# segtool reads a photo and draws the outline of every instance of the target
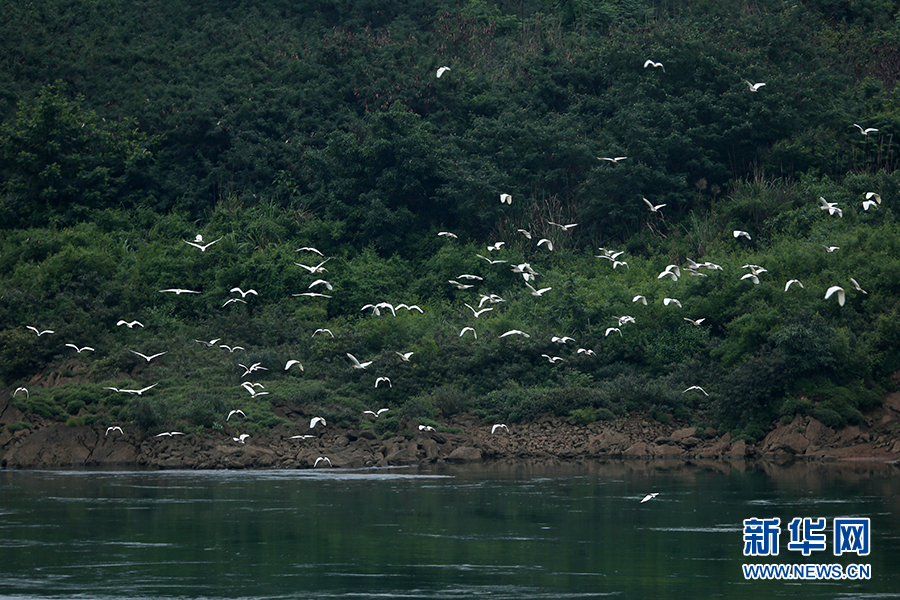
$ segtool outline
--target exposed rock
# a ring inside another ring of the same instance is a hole
[[[482,453],[480,449],[469,446],[463,446],[454,450],[447,458],[448,461],[471,462],[482,460]]]

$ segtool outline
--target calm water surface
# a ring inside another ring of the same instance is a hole
[[[624,462],[520,463],[362,470],[266,471],[0,471],[0,598],[298,598],[561,599],[582,598],[900,598],[900,481],[897,468],[883,465],[804,464],[787,467],[628,461]],[[830,548],[808,558],[787,549],[787,522],[796,517],[839,517],[870,517],[872,554],[834,557]],[[864,581],[745,581],[743,563],[871,564],[871,579]],[[782,532],[779,556],[754,559],[743,556],[743,519],[780,517]],[[660,496],[643,504],[639,500],[652,490]]]

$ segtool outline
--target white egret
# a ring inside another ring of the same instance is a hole
[[[527,333],[520,330],[513,329],[505,332],[498,337],[503,338],[512,335],[520,335],[527,338],[532,337]]]
[[[576,351],[577,354],[584,354],[589,356],[593,356],[596,354],[595,353],[592,349],[578,348]]]
[[[129,351],[139,356],[144,359],[149,363],[153,359],[163,355],[168,352],[161,352],[151,355],[146,355],[136,351],[130,350]]]
[[[646,306],[647,304],[647,300],[645,296],[641,295],[635,295],[632,300],[633,304],[635,302],[640,302],[644,305]]]
[[[473,313],[474,317],[476,318],[480,317],[480,315],[493,310],[493,307],[491,307],[480,309],[476,309],[470,305],[466,303],[463,304],[470,309]]]
[[[664,68],[663,63],[659,62],[656,62],[650,59],[647,59],[644,63],[644,67],[645,69],[649,67],[657,68],[661,68],[664,72]]]
[[[696,320],[685,317],[683,319],[691,323],[692,325],[697,326],[701,326],[702,322],[706,319],[704,318],[696,319]]]
[[[854,289],[864,294],[868,294],[865,290],[861,288],[859,284],[854,278],[850,278],[850,281],[854,287]]]
[[[300,370],[303,371],[305,370],[303,366],[300,361],[295,359],[291,359],[286,362],[284,369],[285,371],[289,370],[292,366],[296,365],[299,366]]]
[[[747,231],[739,230],[734,230],[733,235],[735,239],[742,237],[748,240],[752,239],[750,235]]]
[[[441,67],[437,69],[436,76],[436,78],[441,78],[444,73],[451,70],[450,69],[450,68],[446,66],[441,66]]]
[[[316,416],[311,419],[310,424],[310,429],[311,429],[315,428],[319,423],[323,426],[327,426],[326,420],[322,417]]]
[[[864,200],[862,203],[863,208],[867,211],[871,208],[876,208],[878,207],[878,203],[876,201],[872,200]]]
[[[615,164],[628,158],[626,157],[628,156],[619,156],[617,157],[598,157],[599,160],[602,160],[614,163]]]
[[[27,399],[30,399],[30,395],[28,389],[20,386],[21,387],[17,387],[12,396],[14,399],[19,392],[24,392],[26,396]]]
[[[177,431],[171,431],[169,432],[163,432],[155,435],[154,437],[165,437],[163,436],[170,437],[180,435],[185,435],[185,433]]]
[[[552,287],[548,287],[540,289],[536,289],[526,282],[525,284],[529,289],[532,296],[540,297],[548,291],[552,290]]]
[[[316,468],[319,464],[320,462],[325,463],[330,467],[333,467],[332,463],[328,457],[318,457],[314,463],[313,468]]]
[[[857,127],[861,133],[865,136],[867,136],[871,133],[877,132],[880,130],[872,127],[864,128],[858,124],[854,123],[853,126]]]
[[[455,280],[448,280],[448,284],[449,283],[453,285],[458,289],[461,290],[470,289],[474,287],[474,285],[470,284],[464,284]]]
[[[117,326],[126,325],[129,329],[133,329],[135,326],[144,327],[142,323],[136,320],[131,321],[119,320],[116,324]]]
[[[835,285],[828,288],[825,295],[825,299],[828,299],[837,292],[838,305],[843,306],[845,303],[845,290],[839,286]]]
[[[804,288],[803,284],[800,281],[796,279],[791,279],[786,282],[785,286],[784,291],[787,292],[791,285],[795,283],[801,288]]]
[[[314,274],[328,272],[323,266],[331,258],[326,258],[325,260],[314,266],[310,266],[300,263],[293,263],[296,265],[306,269],[309,273]]]
[[[476,340],[477,338],[477,333],[475,329],[471,327],[465,327],[459,332],[459,337],[462,337],[465,333],[470,332],[472,333]]]
[[[605,337],[609,336],[611,332],[617,332],[622,338],[622,335],[621,330],[617,327],[610,327],[605,330]]]
[[[479,254],[476,254],[476,256],[486,261],[490,264],[492,265],[497,264],[507,263],[509,261],[500,259],[496,260],[493,260],[489,258]]]
[[[159,290],[159,293],[173,293],[177,295],[186,294],[198,294],[202,292],[198,291],[180,288],[170,288],[168,289]]]
[[[442,231],[437,234],[439,236],[451,237],[449,238],[457,239],[458,237],[457,235],[451,232],[446,231]]]
[[[547,359],[551,364],[556,364],[554,363],[562,361],[566,360],[561,357],[557,356],[551,356],[546,354],[542,354],[541,356]]]
[[[91,347],[87,346],[81,347],[80,348],[74,344],[68,343],[64,345],[67,347],[70,347],[76,350],[76,352],[80,354],[81,352],[86,351],[91,351],[91,352],[95,351],[95,349]]]
[[[204,244],[202,242],[202,237],[199,233],[194,242],[182,240],[187,244],[200,249],[203,253],[208,248],[222,239],[221,237],[211,242]]]
[[[230,298],[224,302],[222,306],[227,306],[228,304],[235,303],[242,303],[246,304],[248,303],[244,300],[240,298]]]
[[[498,251],[504,244],[505,246],[505,242],[501,241],[499,241],[492,245],[488,245],[487,248],[488,251]]]
[[[404,362],[410,362],[410,358],[414,353],[415,352],[412,351],[404,353],[400,352],[395,352],[401,359]]]
[[[26,329],[32,330],[35,334],[39,337],[45,334],[53,334],[56,332],[53,330],[38,330],[36,327],[32,326],[26,326]]]
[[[657,205],[653,205],[648,199],[642,197],[642,200],[646,203],[649,208],[650,211],[656,214],[659,210],[667,205],[665,203]]]
[[[507,433],[509,433],[509,429],[507,425],[505,424],[499,423],[501,424],[495,424],[492,426],[491,433],[494,434],[499,430],[501,429],[505,429]]]
[[[233,440],[240,443],[244,444],[246,439],[250,437],[250,435],[245,433],[244,433],[237,437],[233,437]]]
[[[682,308],[680,301],[674,298],[669,298],[667,297],[663,299],[663,301],[664,305],[669,306],[667,305],[673,304],[677,305],[680,308]]]
[[[433,426],[420,424],[419,426],[418,424],[418,429],[421,431],[428,431],[433,432],[437,430],[433,427]]]
[[[683,390],[682,394],[683,393],[685,393],[689,391],[696,390],[701,392],[705,395],[707,396],[709,395],[701,386],[695,385],[693,385]]]
[[[657,279],[661,279],[665,277],[669,277],[673,281],[677,281],[681,274],[681,269],[677,265],[669,264],[657,277]]]
[[[380,383],[387,383],[389,387],[392,387],[392,383],[390,379],[389,378],[385,376],[380,376],[382,377],[377,377],[375,381],[375,388],[378,388]]]
[[[349,353],[346,353],[347,357],[352,361],[352,365],[354,369],[364,369],[373,363],[373,361],[360,362],[356,357]]]
[[[402,303],[395,306],[396,310],[397,309],[403,308],[409,311],[417,310],[420,314],[424,314],[422,308],[417,305],[407,305]]]
[[[870,191],[865,194],[865,199],[868,201],[873,201],[880,205],[882,200],[880,194]]]
[[[741,277],[741,280],[749,279],[753,284],[759,284],[759,280],[758,276],[754,273],[747,273]]]
[[[828,253],[832,253],[840,249],[840,247],[838,246],[831,246],[823,245],[823,247],[826,251]]]
[[[125,434],[120,426],[111,426],[106,429],[105,435],[108,436],[111,431],[117,431],[121,434]]]
[[[552,241],[546,238],[542,238],[537,244],[538,247],[546,244],[547,248],[551,251],[553,250],[553,246]]]
[[[227,416],[226,421],[229,421],[231,417],[237,414],[241,415],[242,417],[246,418],[245,414],[242,410],[238,409],[233,409],[235,410],[231,410]]]
[[[754,93],[759,91],[760,88],[766,85],[766,83],[752,83],[748,80],[744,80],[744,81],[748,86],[749,91]]]
[[[308,297],[313,297],[332,298],[332,296],[327,294],[312,292],[302,293],[292,294],[293,297],[299,297],[303,296]]]
[[[509,194],[504,193],[499,196],[501,204],[505,203],[511,205],[512,201],[512,196]]]
[[[533,235],[530,231],[523,229],[519,228],[518,230],[517,228],[517,232],[520,233],[529,240],[533,239]]]
[[[241,298],[246,298],[247,295],[258,295],[258,292],[254,289],[248,289],[246,292],[239,287],[230,288],[230,292],[235,292],[240,294]]]
[[[565,344],[570,341],[575,341],[574,338],[567,336],[552,336],[551,338],[551,342]]]
[[[194,341],[205,345],[208,347],[212,347],[218,343],[216,342],[219,342],[221,338],[216,338],[209,341],[199,340],[195,339]]]
[[[368,410],[363,411],[363,414],[368,414],[373,416],[376,418],[380,417],[385,412],[389,411],[389,408],[382,408],[376,411]]]
[[[644,503],[655,498],[660,494],[658,493],[651,493],[644,496],[640,503]]]
[[[561,224],[550,221],[548,221],[548,224],[559,228],[564,231],[568,231],[576,227],[579,223]]]
[[[313,247],[302,247],[296,250],[298,252],[305,251],[312,252],[319,255],[324,257],[323,253],[317,249]]]
[[[226,350],[230,353],[233,353],[234,351],[241,350],[246,350],[244,347],[240,346],[230,346],[226,344],[220,344],[219,347]]]
[[[317,279],[310,284],[307,289],[311,289],[316,286],[320,285],[324,285],[328,291],[333,291],[333,285],[329,282],[323,279]]]
[[[829,215],[837,215],[842,218],[843,214],[842,209],[838,208],[837,203],[831,203],[826,201],[824,197],[820,197],[819,200],[821,210],[825,210],[829,212]]]

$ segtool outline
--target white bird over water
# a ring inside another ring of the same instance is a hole
[[[360,362],[356,357],[349,353],[346,353],[346,356],[351,360],[353,368],[358,369],[364,369],[370,365],[371,365],[373,361]]]
[[[116,324],[117,326],[126,325],[130,329],[134,328],[135,326],[144,327],[143,324],[136,320],[131,321],[119,320]]]
[[[436,70],[436,78],[441,78],[444,73],[451,70],[448,66],[442,66]]]
[[[825,295],[825,299],[828,299],[837,292],[837,298],[839,306],[844,306],[845,302],[845,290],[839,286],[835,285],[828,288]]]
[[[197,234],[195,238],[194,242],[182,240],[187,244],[200,249],[203,253],[208,248],[222,239],[221,237],[209,243],[203,244],[203,238],[201,234]]]
[[[149,363],[153,359],[163,355],[168,352],[162,352],[151,355],[146,355],[136,351],[128,350],[132,353],[139,356],[144,359]]]
[[[318,457],[314,463],[313,468],[316,468],[320,463],[327,463],[328,466],[331,467],[333,466],[332,463],[328,457]]]
[[[45,334],[53,334],[56,332],[52,330],[38,330],[36,327],[32,326],[26,326],[26,329],[32,330],[35,334],[39,337]]]
[[[640,503],[644,503],[651,500],[656,498],[659,494],[660,493],[651,493],[644,496]]]
[[[505,424],[499,423],[501,424],[495,424],[492,426],[491,433],[494,434],[500,429],[504,429],[508,433],[509,433],[509,429],[507,425]]]
[[[70,347],[76,350],[79,354],[84,351],[90,351],[92,352],[96,350],[92,347],[86,346],[80,348],[74,344],[68,343],[64,345],[67,347]]]

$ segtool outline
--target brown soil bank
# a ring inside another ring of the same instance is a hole
[[[732,440],[730,435],[636,419],[605,421],[576,426],[560,418],[548,417],[532,423],[516,424],[491,434],[492,423],[484,423],[472,415],[461,415],[446,423],[448,429],[461,432],[422,431],[414,421],[404,421],[399,434],[385,439],[370,431],[318,426],[314,438],[292,438],[309,432],[309,416],[301,407],[286,407],[285,413],[293,424],[249,437],[242,443],[233,439],[242,432],[230,425],[222,430],[176,436],[156,437],[124,425],[122,433],[95,426],[70,427],[57,422],[45,423],[29,414],[33,428],[10,432],[8,426],[27,417],[9,404],[9,390],[1,391],[0,402],[0,467],[11,468],[110,466],[205,469],[240,468],[312,468],[319,457],[327,457],[333,467],[383,466],[442,461],[466,462],[499,459],[553,458],[564,459],[615,458],[667,458],[671,459],[764,458],[783,460],[868,460],[895,461],[900,459],[900,393],[889,396],[882,407],[867,416],[864,422],[835,432],[811,417],[798,417],[790,424],[777,427],[757,445]]]

